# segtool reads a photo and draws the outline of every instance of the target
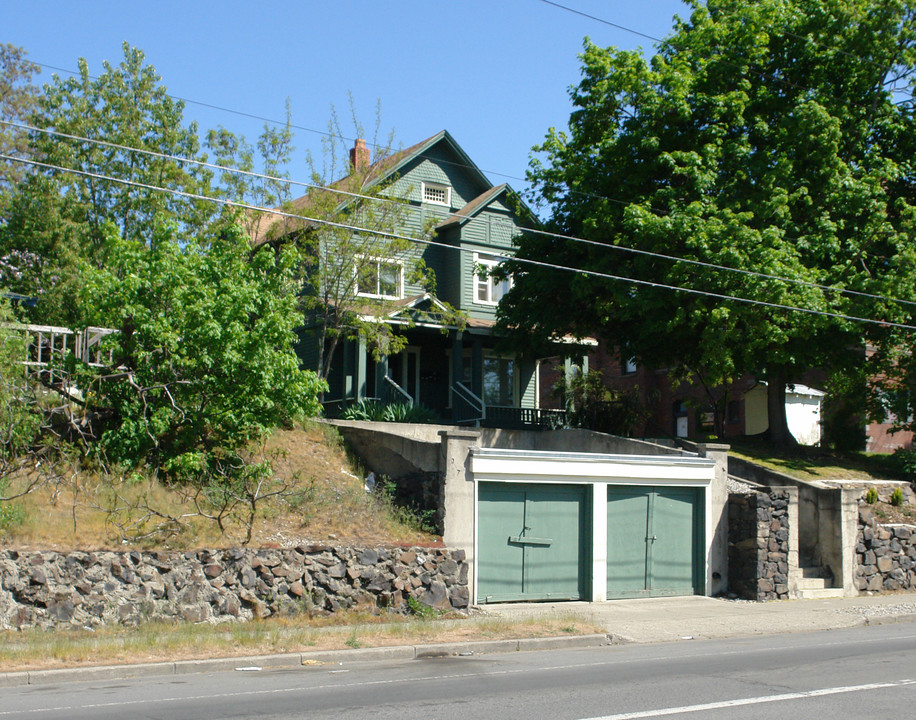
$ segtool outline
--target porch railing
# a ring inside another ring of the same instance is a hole
[[[562,410],[489,406],[487,410],[487,418],[480,423],[485,427],[508,429],[544,430],[553,429],[565,426],[567,421],[566,412]]]
[[[413,396],[409,393],[390,377],[386,375],[383,379],[382,387],[380,393],[382,401],[386,403],[404,403],[413,406],[414,402]]]
[[[479,424],[484,422],[487,417],[487,408],[483,400],[461,382],[455,382],[452,387],[453,406],[455,410],[455,420],[459,423],[470,423]]]
[[[113,364],[113,350],[103,350],[102,343],[103,338],[119,331],[109,328],[91,327],[79,332],[65,327],[12,323],[3,323],[3,328],[23,333],[28,337],[28,352],[25,364],[31,367],[46,367],[63,362],[70,351],[77,359],[93,367],[109,366]]]

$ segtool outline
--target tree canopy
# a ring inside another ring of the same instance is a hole
[[[247,237],[234,227],[208,247],[178,242],[171,225],[158,228],[150,246],[110,232],[107,238],[109,260],[105,268],[83,267],[83,289],[95,325],[116,329],[105,344],[113,351],[111,366],[87,376],[92,410],[103,418],[102,444],[112,460],[132,464],[146,459],[156,465],[201,465],[213,452],[234,452],[284,422],[317,414],[319,382],[314,372],[301,370],[292,345],[301,316],[297,309],[298,259],[293,248],[263,250],[251,256]]]
[[[522,348],[534,352],[561,334],[597,335],[649,366],[673,368],[701,377],[706,384],[723,384],[748,371],[769,380],[772,439],[788,440],[782,397],[785,385],[815,366],[836,373],[861,363],[863,343],[888,343],[888,328],[852,321],[846,315],[908,323],[913,307],[879,298],[911,298],[916,266],[916,124],[912,94],[916,88],[916,4],[913,0],[826,2],[819,0],[690,0],[690,19],[676,20],[675,29],[651,58],[585,42],[580,83],[570,91],[573,107],[567,131],[552,129],[535,151],[529,170],[535,200],[551,211],[550,229],[588,242],[527,234],[520,239],[517,256],[641,281],[610,280],[516,262],[508,264],[516,283],[500,307],[500,322]],[[803,313],[776,306],[806,308],[814,313]],[[730,298],[744,298],[766,304],[747,304]],[[728,272],[710,264],[752,272]]]

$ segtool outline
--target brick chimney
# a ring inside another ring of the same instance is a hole
[[[350,160],[353,170],[358,171],[364,170],[368,168],[370,164],[370,151],[366,144],[364,139],[360,138],[355,140],[355,145],[350,151]]]

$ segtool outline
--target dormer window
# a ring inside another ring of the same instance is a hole
[[[441,205],[450,206],[451,202],[451,189],[449,186],[433,183],[429,183],[423,182],[421,187],[422,197],[422,201],[426,203]]]

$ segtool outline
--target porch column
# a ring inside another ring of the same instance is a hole
[[[483,351],[481,339],[478,337],[473,340],[471,361],[472,365],[472,390],[478,397],[483,398]]]
[[[452,384],[462,381],[463,376],[462,372],[463,368],[463,333],[459,331],[452,331],[452,346],[451,369]],[[452,413],[452,419],[457,422],[460,419],[459,406],[462,401],[453,393],[451,395]],[[451,393],[451,387],[448,391]]]
[[[355,390],[354,400],[360,400],[366,397],[367,371],[367,347],[365,338],[360,336],[356,344],[355,350],[356,354],[356,367]]]
[[[387,397],[387,384],[384,379],[388,374],[388,355],[381,355],[375,365],[375,380],[376,396],[380,399]]]
[[[341,390],[342,408],[346,408],[353,392],[354,384],[354,344],[351,340],[344,338],[341,343],[342,359],[342,385]]]

